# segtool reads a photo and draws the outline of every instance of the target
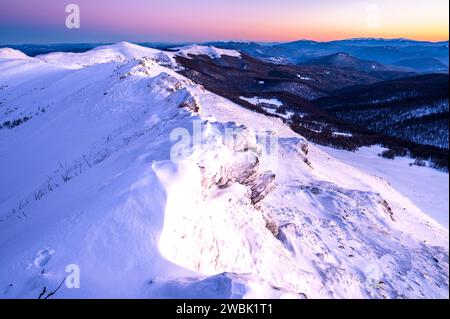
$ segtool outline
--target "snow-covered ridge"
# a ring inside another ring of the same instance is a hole
[[[163,62],[166,66],[175,65],[173,58],[173,54],[150,48],[143,47],[126,42],[121,42],[111,45],[101,46],[82,53],[74,53],[56,52],[37,56],[36,58],[45,62],[63,67],[76,69],[101,63],[124,62],[131,59],[135,59],[145,57],[151,58]]]
[[[234,50],[221,49],[209,46],[191,45],[183,47],[177,48],[175,52],[168,52],[141,46],[126,42],[118,42],[117,44],[101,46],[82,53],[59,52],[55,52],[36,56],[36,59],[54,65],[65,68],[77,69],[93,65],[102,63],[123,62],[131,59],[135,59],[145,57],[151,58],[159,62],[166,67],[176,67],[175,56],[189,57],[191,55],[206,55],[214,59],[220,58],[224,55],[236,57],[240,57],[240,53]],[[19,51],[8,48],[0,49],[0,59],[32,59]]]
[[[216,48],[211,46],[203,46],[195,44],[194,45],[190,45],[182,47],[176,48],[177,51],[176,54],[185,57],[189,57],[189,55],[206,55],[213,59],[221,58],[223,55],[235,57],[240,57],[240,53],[238,51],[234,50]]]
[[[214,297],[381,298],[448,297],[448,232],[382,179],[339,161],[308,142],[277,119],[252,112],[208,91],[177,73],[178,66],[171,53],[123,43],[78,54],[65,53],[42,56],[32,61],[0,61],[0,117],[0,122],[16,123],[0,128],[0,164],[5,173],[0,180],[0,297],[56,298],[73,297]],[[67,265],[76,265],[81,271],[80,288],[70,289],[64,284]]]
[[[16,50],[9,48],[0,48],[0,60],[19,59],[31,59],[30,57],[18,50]]]

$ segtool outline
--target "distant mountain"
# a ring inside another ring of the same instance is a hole
[[[339,52],[334,54],[310,60],[306,62],[302,63],[302,65],[312,65],[317,66],[330,67],[366,72],[393,71],[404,71],[408,70],[405,68],[390,66],[381,64],[375,61],[366,60],[357,58],[343,52]]]
[[[302,63],[317,58],[338,53],[344,53],[360,59],[375,61],[381,64],[392,64],[398,61],[406,59],[435,59],[448,67],[449,53],[449,45],[448,41],[436,42],[418,41],[405,39],[382,39],[362,38],[324,42],[320,42],[308,40],[302,40],[286,43],[271,45],[262,45],[255,43],[223,42],[217,42],[212,44],[217,47],[235,49],[261,59],[272,62],[283,64],[289,63],[293,64]],[[427,73],[435,71],[435,66],[426,67],[426,65],[420,65],[417,67],[412,63],[412,69],[416,72],[420,72]]]
[[[312,59],[342,52],[359,59],[370,60],[382,64],[393,64],[406,59],[434,59],[448,67],[449,53],[449,41],[431,42],[402,39],[362,38],[352,39],[323,42],[308,40],[302,40],[286,43],[272,43],[238,42],[234,41],[226,42],[213,42],[203,43],[203,45],[209,45],[219,48],[238,50],[252,56],[272,63],[285,64],[292,64],[303,63]],[[101,44],[86,44],[14,45],[9,47],[19,50],[30,56],[55,52],[84,52]],[[434,64],[421,63],[417,64],[411,63],[410,67],[416,72],[426,73],[435,72],[442,72],[442,66],[438,67]],[[189,43],[178,44],[158,42],[137,43],[142,46],[161,49],[168,49]]]
[[[420,72],[426,72],[445,73],[449,73],[449,67],[445,64],[436,59],[432,58],[428,58],[413,58],[400,60],[392,64],[394,65],[414,69]]]
[[[448,90],[449,80],[448,75],[438,74],[429,74],[403,79],[381,82],[369,85],[352,87],[337,91],[330,95],[314,101],[316,104],[341,119],[380,133],[422,144],[448,149],[449,145],[449,99]]]
[[[18,50],[31,57],[44,54],[55,52],[64,52],[79,53],[83,53],[102,45],[111,45],[111,43],[62,43],[60,44],[32,44],[10,45],[4,45],[0,44],[0,49],[6,47]],[[151,48],[165,49],[177,46],[185,45],[185,43],[177,43],[177,44],[161,42],[148,42],[144,43],[139,43],[139,45],[144,47]]]
[[[345,51],[360,58],[367,59],[372,59],[381,63],[390,64],[394,63],[399,60],[414,58],[431,58],[436,59],[445,64],[448,65],[449,55],[449,51],[448,44],[443,44],[438,43],[432,44],[425,45],[421,44],[406,46],[392,46],[386,45],[369,47],[369,46],[348,47]],[[420,68],[415,71],[420,71]],[[429,70],[425,71],[429,73]]]
[[[397,46],[402,46],[404,47],[414,45],[432,46],[439,45],[444,43],[448,43],[448,41],[437,42],[421,41],[413,40],[405,38],[395,38],[391,39],[379,38],[354,38],[350,39],[332,41],[327,43],[333,43],[349,45],[354,46],[352,45],[363,46],[378,46],[382,45]]]

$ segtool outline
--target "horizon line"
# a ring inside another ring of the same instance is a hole
[[[389,41],[399,40],[415,42],[423,42],[435,44],[445,42],[449,42],[449,39],[433,41],[427,40],[423,40],[401,37],[383,38],[385,37],[353,37],[349,38],[343,38],[324,41],[310,39],[304,38],[299,39],[290,41],[268,41],[246,40],[231,40],[233,39],[225,40],[218,40],[192,41],[165,41],[161,40],[157,41],[136,41],[124,40],[101,42],[82,42],[84,41],[76,42],[48,42],[34,43],[30,42],[16,43],[0,43],[0,45],[6,46],[7,45],[11,45],[15,46],[20,45],[52,45],[75,44],[87,44],[91,45],[96,44],[113,44],[123,42],[127,42],[137,44],[149,43],[170,44],[204,44],[217,42],[222,43],[227,43],[231,42],[238,43],[245,43],[268,44],[286,44],[296,42],[305,41],[319,43],[327,43],[339,41],[347,41],[354,40],[352,41],[361,40],[359,41],[368,40],[391,40]]]

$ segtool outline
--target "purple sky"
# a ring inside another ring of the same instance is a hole
[[[449,0],[374,0],[370,1],[356,0],[316,0],[312,1],[292,0],[128,0],[75,0],[71,1],[57,0],[0,0],[0,43],[109,42],[125,40],[130,41],[154,41],[177,42],[225,40],[286,41],[304,38],[318,40],[326,40],[356,37],[403,37],[435,41],[448,39],[449,18],[448,14]],[[66,16],[65,7],[72,2],[80,6],[81,13],[81,29],[68,29],[65,25]]]

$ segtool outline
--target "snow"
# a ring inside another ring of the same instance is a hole
[[[241,56],[239,52],[235,50],[221,49],[210,46],[203,46],[194,44],[192,45],[176,48],[176,53],[177,55],[189,58],[189,55],[206,55],[212,58],[212,59],[216,59],[220,58],[224,55],[234,57],[239,57]]]
[[[25,54],[20,51],[9,48],[0,48],[0,60],[10,60],[17,59],[21,60],[28,59],[33,59]]]
[[[341,160],[352,165],[360,168],[385,180],[401,193],[410,199],[426,213],[432,217],[442,225],[448,229],[449,225],[449,177],[448,173],[427,167],[411,166],[414,160],[408,157],[397,157],[393,160],[383,158],[377,155],[386,149],[380,146],[373,146],[371,147],[362,147],[356,153],[329,148],[324,148],[328,153]]]
[[[263,107],[262,109],[270,114],[275,115],[282,118],[286,119],[290,119],[294,114],[293,112],[286,112],[286,114],[278,113],[275,109],[271,108]]]
[[[309,77],[303,76],[299,74],[297,74],[297,76],[299,79],[308,81],[313,80]]]
[[[176,72],[179,68],[171,53],[121,43],[78,54],[56,53],[32,59],[6,59],[0,61],[0,122],[32,114],[31,119],[11,129],[0,128],[0,165],[4,168],[0,182],[0,298],[218,298],[448,298],[448,230],[439,224],[399,186],[373,175],[370,164],[350,163],[338,153],[312,145],[277,118],[253,112],[212,93]],[[74,265],[80,269],[80,286],[72,289],[67,285],[68,267]],[[253,102],[282,106],[279,100],[254,97]],[[436,182],[435,197],[444,192]],[[448,196],[440,201],[448,207]],[[422,177],[432,171],[423,170]]]
[[[120,42],[113,45],[103,46],[98,47],[83,53],[63,53],[57,52],[36,56],[36,58],[45,62],[64,68],[78,69],[97,64],[117,62],[123,62],[135,58],[150,57],[156,60],[160,60],[167,66],[175,64],[172,53],[162,51],[150,48],[143,47],[126,42]]]
[[[282,102],[275,98],[268,99],[264,98],[256,97],[249,98],[242,96],[239,98],[250,103],[256,106],[266,105],[266,106],[262,106],[262,109],[268,113],[272,114],[284,119],[289,119],[295,114],[292,112],[286,112],[286,114],[278,113],[276,109],[282,106],[283,106],[283,102]],[[266,107],[268,104],[271,107]]]
[[[282,102],[275,98],[268,99],[264,98],[255,97],[249,98],[241,96],[239,98],[250,103],[256,106],[256,105],[263,104],[268,104],[273,105],[276,107],[280,107],[284,104]]]
[[[273,57],[267,58],[268,61],[275,64],[281,64],[285,63],[285,59],[283,57],[277,56],[279,57]]]
[[[351,133],[341,132],[333,132],[333,134],[332,132],[333,136],[340,136],[347,137],[351,137],[352,135]]]

